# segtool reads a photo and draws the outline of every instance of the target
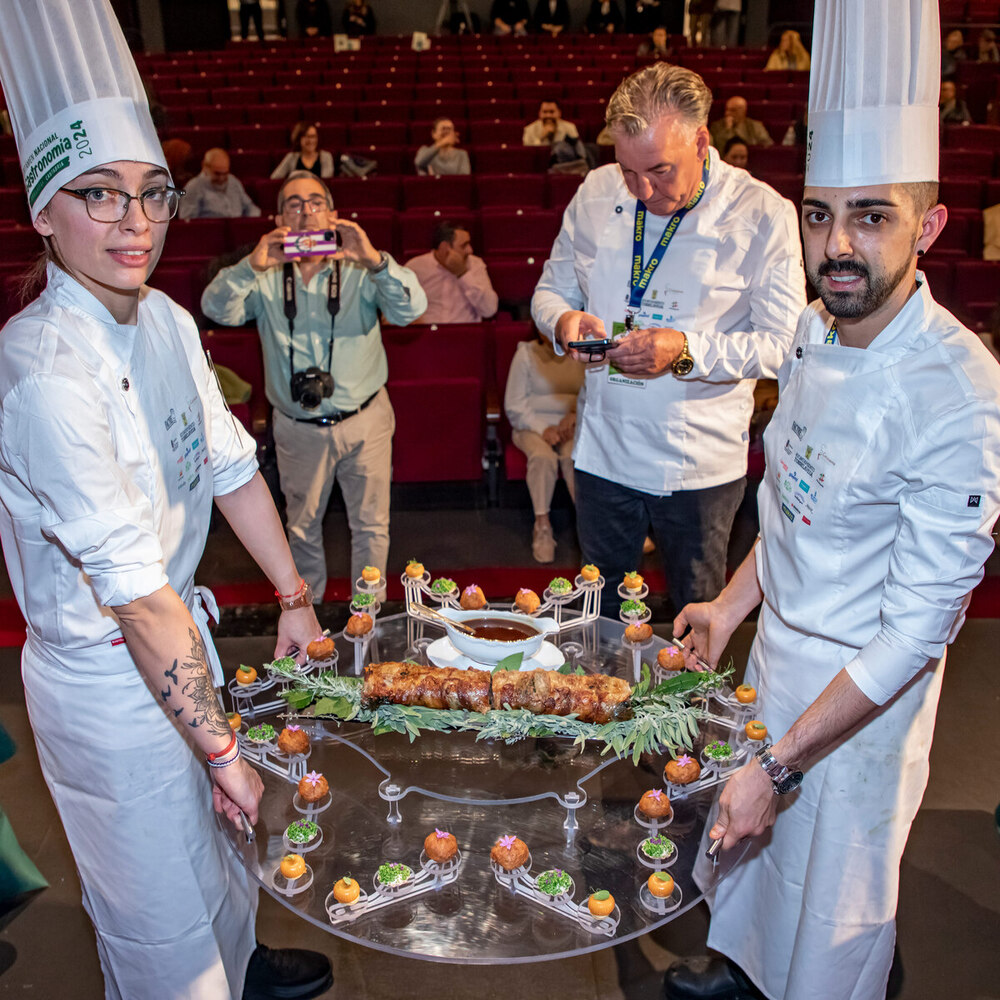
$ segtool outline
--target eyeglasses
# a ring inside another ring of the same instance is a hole
[[[329,208],[326,200],[321,197],[317,196],[304,201],[297,197],[290,197],[283,204],[281,211],[283,215],[295,217],[305,214],[314,215]]]
[[[61,188],[61,190],[84,201],[88,215],[92,220],[104,223],[114,223],[122,221],[128,213],[132,201],[138,201],[145,216],[150,222],[161,223],[167,222],[175,216],[178,209],[180,197],[185,193],[169,186],[163,186],[146,190],[139,195],[132,195],[116,189],[97,187],[78,189]]]

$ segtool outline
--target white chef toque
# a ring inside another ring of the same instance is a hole
[[[167,168],[151,117],[141,80],[109,0],[0,0],[0,76],[14,132],[32,219],[38,215],[58,189],[94,167],[118,160],[146,162]]]
[[[939,154],[940,29],[937,0],[816,0],[810,81],[805,185],[838,188],[938,180]]]

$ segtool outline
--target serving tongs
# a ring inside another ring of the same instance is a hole
[[[453,620],[426,605],[414,603],[409,603],[406,610],[412,616],[434,624],[439,624],[449,626],[467,635],[475,636],[475,631],[464,623]]]

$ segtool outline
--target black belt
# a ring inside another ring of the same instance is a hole
[[[303,418],[293,417],[294,421],[321,426],[329,426],[338,424],[362,411],[372,403],[382,389],[380,389],[367,398],[360,406],[353,410],[349,411],[342,411],[329,416],[310,418]]]

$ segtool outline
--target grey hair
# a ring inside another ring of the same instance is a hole
[[[332,194],[328,187],[322,180],[309,170],[294,170],[286,177],[277,194],[277,210],[279,215],[283,210],[285,200],[284,195],[285,188],[292,182],[301,179],[307,179],[315,181],[321,186],[325,194],[328,209],[332,210],[334,206],[334,202]]]
[[[664,115],[676,115],[691,133],[707,124],[712,98],[711,91],[697,73],[682,67],[661,62],[638,70],[622,81],[608,102],[605,119],[608,128],[630,137],[638,136],[650,128]]]

